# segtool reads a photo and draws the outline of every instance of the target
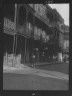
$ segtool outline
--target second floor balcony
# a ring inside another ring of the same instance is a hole
[[[63,33],[64,33],[64,30],[63,25],[62,25],[58,22],[54,22],[54,26],[58,29]]]

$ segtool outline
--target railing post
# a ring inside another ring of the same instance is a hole
[[[24,63],[26,63],[26,53],[27,41],[27,37],[25,37],[25,58]],[[27,33],[27,28],[28,16],[28,10],[26,8],[26,31]]]
[[[15,66],[14,61],[14,57],[15,51],[14,53],[15,49],[15,35],[14,33],[14,37],[13,48],[13,58],[12,67],[14,67]]]

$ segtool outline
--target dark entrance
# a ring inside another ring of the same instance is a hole
[[[16,55],[18,58],[20,63],[23,64],[25,63],[25,37],[20,35],[17,35],[17,42],[16,51]]]
[[[13,48],[14,36],[12,35],[7,34],[3,33],[4,41],[4,62],[3,60],[4,64],[6,64],[12,66],[13,58]]]

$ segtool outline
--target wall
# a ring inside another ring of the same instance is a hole
[[[59,36],[59,41],[60,45],[63,50],[69,50],[69,40],[65,38],[64,39],[64,34],[60,33]]]
[[[64,45],[64,35],[61,33],[59,33],[59,42],[62,49]]]

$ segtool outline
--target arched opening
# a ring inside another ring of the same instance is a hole
[[[33,42],[32,36],[31,38],[33,31],[33,14],[30,12],[28,12],[28,17],[27,21],[28,27],[27,26],[28,30],[27,32],[29,33],[27,33],[29,36],[29,38],[27,38],[26,45],[26,63],[29,64],[27,63],[32,63],[32,51],[33,45],[32,40]]]
[[[17,63],[24,64],[25,62],[25,37],[20,35],[17,35],[17,42],[16,51]]]
[[[20,6],[19,11],[19,25],[25,25],[26,21],[26,10],[24,6]]]
[[[28,22],[30,22],[33,26],[33,15],[30,11],[28,14]]]

